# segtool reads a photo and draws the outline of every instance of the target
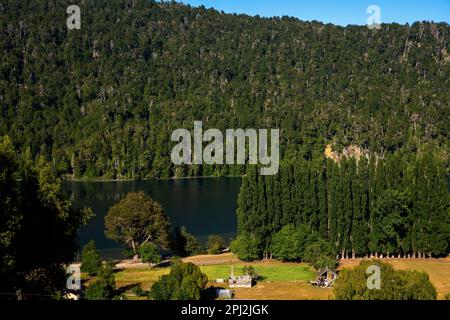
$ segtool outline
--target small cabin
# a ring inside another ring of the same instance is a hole
[[[327,267],[326,267],[319,270],[316,275],[316,279],[315,281],[311,281],[311,283],[320,287],[325,288],[332,286],[333,282],[335,281],[337,277],[337,273],[333,270],[332,270]]]

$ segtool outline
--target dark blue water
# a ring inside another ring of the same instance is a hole
[[[64,182],[64,188],[69,194],[75,206],[80,207],[86,206],[91,207],[96,215],[87,225],[82,227],[79,232],[80,245],[82,246],[90,240],[95,240],[97,247],[104,251],[122,248],[119,244],[107,238],[104,234],[104,218],[110,207],[124,197],[129,191],[143,191],[162,205],[172,224],[180,227],[185,226],[189,232],[196,236],[203,243],[210,234],[219,234],[228,239],[236,235],[236,219],[237,197],[241,182],[241,178],[205,178],[203,179],[189,179],[146,181],[104,182]]]

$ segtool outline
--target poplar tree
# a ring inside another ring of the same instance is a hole
[[[444,255],[448,252],[450,223],[448,212],[449,204],[444,165],[440,159],[429,154],[419,156],[409,157],[394,156],[386,160],[372,156],[367,159],[343,158],[336,162],[330,159],[307,161],[301,159],[293,163],[283,163],[279,175],[266,177],[259,176],[255,167],[249,168],[243,181],[238,201],[238,233],[256,236],[259,250],[269,257],[273,246],[274,236],[284,227],[288,225],[296,230],[305,226],[319,238],[324,241],[343,258],[370,255],[409,255],[422,257]]]

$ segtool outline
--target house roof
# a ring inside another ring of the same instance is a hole
[[[332,273],[336,273],[336,272],[332,270],[327,267],[319,269],[318,273],[317,271],[317,276],[323,275],[325,273],[329,271],[334,272]]]
[[[318,270],[317,274],[318,276],[324,274],[324,273],[329,271],[330,270],[326,267],[324,268],[322,268]]]

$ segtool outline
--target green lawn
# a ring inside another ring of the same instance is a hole
[[[257,263],[253,263],[254,270],[263,278],[259,281],[283,282],[298,281],[306,281],[314,279],[315,273],[307,264],[281,263],[272,264]],[[117,272],[115,276],[116,283],[120,286],[141,283],[145,289],[150,287],[152,283],[156,282],[161,275],[167,274],[170,272],[170,268],[156,268],[154,269],[127,269]],[[209,280],[212,281],[216,279],[227,279],[231,271],[231,263],[222,265],[200,266],[201,270],[207,275]],[[234,264],[234,275],[241,275],[244,264]]]
[[[252,264],[256,272],[262,277],[262,281],[306,281],[314,279],[315,275],[314,271],[312,271],[310,267],[304,264],[283,264],[272,264],[268,265],[258,264]],[[209,280],[211,281],[215,279],[227,279],[231,271],[231,265],[214,265],[210,266],[200,266],[201,270],[207,275]],[[241,275],[243,266],[242,264],[236,264],[234,267],[234,275]]]

